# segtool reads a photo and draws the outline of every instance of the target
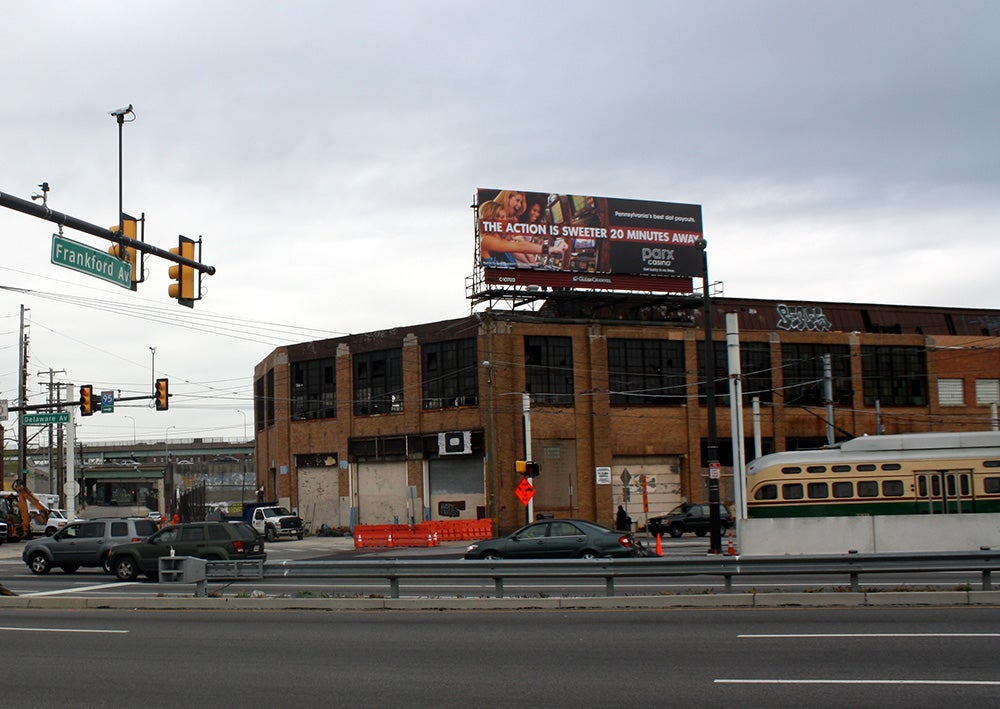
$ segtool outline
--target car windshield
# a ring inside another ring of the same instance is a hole
[[[286,516],[291,514],[288,510],[283,507],[277,507],[273,508],[265,509],[264,513],[266,517]]]
[[[676,507],[669,512],[668,511],[668,515],[675,515],[684,514],[687,510],[688,506],[685,504],[681,504]]]

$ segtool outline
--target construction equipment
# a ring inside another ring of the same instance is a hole
[[[14,481],[11,486],[13,490],[0,492],[0,518],[8,524],[8,540],[13,541],[30,538],[32,534],[31,523],[32,515],[43,527],[48,520],[50,508],[44,504],[20,481]],[[29,501],[34,507],[36,511],[32,512],[29,508]]]

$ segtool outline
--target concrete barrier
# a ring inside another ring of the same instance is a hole
[[[984,547],[1000,549],[1000,514],[922,515],[902,515],[752,519],[740,521],[740,553],[749,556],[839,554],[855,551],[862,553],[898,553],[932,551],[976,551]]]

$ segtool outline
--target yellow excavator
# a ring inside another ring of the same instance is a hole
[[[30,538],[32,534],[31,523],[32,515],[43,527],[48,520],[50,509],[37,498],[24,483],[15,480],[11,486],[13,490],[0,492],[0,517],[6,521],[8,526],[8,540],[15,541]],[[29,500],[37,511],[33,513],[29,508]]]

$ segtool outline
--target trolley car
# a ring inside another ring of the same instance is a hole
[[[919,433],[861,437],[817,450],[773,453],[756,459],[747,465],[747,516],[754,518],[909,514],[943,514],[1000,512],[1000,431],[956,433]]]

